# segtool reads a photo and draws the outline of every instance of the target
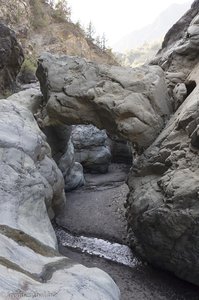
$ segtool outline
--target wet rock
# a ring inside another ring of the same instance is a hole
[[[55,56],[46,53],[40,57],[38,68],[36,73],[41,85],[41,89],[46,102],[46,117],[44,121],[47,125],[57,121],[67,124],[92,124],[101,129],[105,128],[110,135],[116,135],[136,143],[141,147],[148,147],[157,136],[159,132],[163,127],[166,119],[171,114],[171,104],[169,99],[165,82],[164,74],[161,68],[157,66],[146,66],[134,69],[115,66],[99,65],[85,60],[81,58],[64,56]]]
[[[75,160],[83,165],[85,171],[92,173],[106,173],[111,160],[111,155],[109,147],[106,145],[108,138],[105,131],[99,129],[92,125],[79,125],[73,127],[72,134],[72,139],[75,150]]]
[[[13,31],[6,26],[1,23],[0,24],[0,46],[1,44],[0,53],[0,89],[1,93],[7,89],[9,89],[7,90],[13,89],[15,82],[16,77],[18,73],[23,62],[24,58],[23,52],[21,47],[17,41],[15,35],[14,31]]]

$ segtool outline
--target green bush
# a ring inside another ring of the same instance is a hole
[[[37,66],[36,59],[29,57],[30,58],[26,58],[23,63],[18,77],[19,80],[24,83],[30,83],[35,81],[36,79],[35,74]]]

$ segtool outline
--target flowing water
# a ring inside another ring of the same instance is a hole
[[[66,194],[67,201],[66,210],[62,212],[62,216],[57,219],[59,225],[54,223],[55,231],[58,239],[60,252],[64,255],[88,267],[97,267],[105,271],[113,278],[120,289],[121,293],[121,300],[199,300],[199,288],[181,280],[169,273],[155,269],[137,259],[128,246],[126,242],[126,228],[127,224],[125,219],[124,200],[128,192],[128,189],[124,182],[126,174],[126,169],[120,165],[112,165],[109,173],[104,175],[89,175],[86,177],[87,181],[87,185],[80,189]]]
[[[101,239],[82,236],[75,236],[61,228],[61,227],[55,225],[55,230],[58,240],[59,244],[65,247],[69,247],[72,249],[78,250],[84,253],[97,256],[123,265],[131,267],[135,267],[136,265],[140,264],[139,260],[134,256],[131,250],[128,246],[117,243],[112,243],[108,241]]]
[[[108,273],[115,281],[119,287],[121,292],[121,300],[199,300],[199,288],[193,285],[183,281],[175,277],[171,274],[163,271],[157,270],[137,259],[126,245],[121,245],[117,243],[113,243],[100,239],[82,236],[75,236],[58,226],[54,224],[55,231],[58,238],[60,253],[88,267],[97,267]]]

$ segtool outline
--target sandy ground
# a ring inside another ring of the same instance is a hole
[[[173,276],[169,273],[153,269],[153,268],[146,265],[141,265],[134,268],[131,268],[108,261],[104,259],[92,256],[75,251],[69,249],[64,247],[60,246],[60,252],[64,255],[88,267],[97,267],[103,270],[109,274],[114,280],[120,289],[121,295],[121,300],[199,300],[199,287],[194,286],[177,278]]]
[[[126,244],[127,228],[127,221],[126,223],[124,204],[128,191],[128,187],[124,182],[127,176],[129,168],[128,166],[121,164],[112,164],[109,169],[109,173],[101,175],[96,175],[86,174],[86,186],[72,192],[66,193],[67,202],[65,210],[57,219],[57,223],[67,229],[68,231],[78,235],[83,235],[101,238],[111,241],[114,241],[122,244]]]

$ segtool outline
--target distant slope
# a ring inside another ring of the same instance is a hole
[[[190,8],[191,2],[186,2],[188,3],[180,4],[173,4],[169,6],[166,10],[162,12],[156,20],[151,24],[133,32],[125,36],[121,39],[113,46],[114,50],[114,51],[123,52],[142,45],[143,43],[147,42],[151,42],[156,40],[160,40],[166,33],[173,24]]]
[[[0,21],[8,26],[16,32],[17,38],[21,43],[25,53],[25,57],[34,61],[41,53],[47,51],[53,53],[64,54],[84,57],[89,60],[95,61],[98,63],[117,64],[116,63],[110,51],[104,51],[87,38],[84,32],[78,24],[74,24],[70,21],[65,19],[54,9],[49,5],[47,0],[0,0]]]

